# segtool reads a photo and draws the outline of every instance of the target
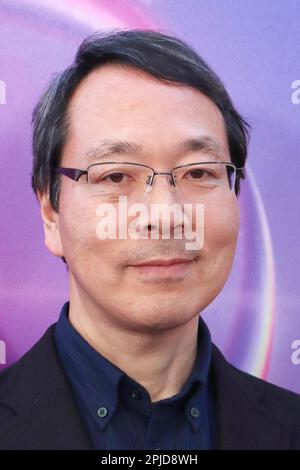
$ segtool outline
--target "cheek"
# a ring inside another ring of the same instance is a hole
[[[219,202],[211,202],[205,205],[204,236],[204,250],[213,251],[217,253],[221,250],[234,250],[236,244],[238,233],[240,220],[238,203],[234,195],[230,199]]]
[[[76,263],[84,263],[86,257],[86,253],[95,243],[95,232],[93,229],[93,225],[90,218],[85,214],[80,213],[74,208],[73,210],[69,211],[61,218],[60,225],[60,230],[64,254],[64,255],[70,268]]]
[[[59,211],[60,213],[59,222],[59,228],[65,257],[70,267],[76,262],[84,263],[88,252],[92,249],[97,250],[97,243],[101,242],[96,235],[96,225],[97,221],[96,214],[96,204],[89,201],[74,192],[61,191]],[[100,248],[97,252],[101,253]]]
[[[65,193],[62,192],[60,200],[60,211],[59,226],[64,255],[68,264],[70,270],[75,276],[87,278],[89,275],[93,277],[115,279],[119,274],[118,266],[115,264],[118,259],[118,245],[114,239],[107,239],[101,240],[97,235],[97,226],[102,218],[96,213],[99,206],[99,200],[84,197],[79,192],[72,195]]]

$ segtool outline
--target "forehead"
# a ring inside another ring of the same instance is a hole
[[[179,141],[201,134],[211,137],[218,142],[221,148],[228,151],[226,134],[223,117],[220,111],[212,101],[199,91],[189,86],[163,82],[148,74],[135,68],[119,64],[107,64],[96,69],[86,76],[78,86],[73,94],[68,107],[69,132],[66,147],[71,146],[76,147],[76,151],[86,152],[88,146],[93,147],[102,139],[130,140],[147,147],[153,151],[155,147],[161,151],[164,146],[170,147],[170,142]]]

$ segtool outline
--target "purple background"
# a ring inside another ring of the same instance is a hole
[[[49,1],[0,1],[0,80],[5,83],[5,95],[0,93],[0,162],[1,168],[0,191],[1,204],[0,273],[0,361],[4,362],[2,345],[6,344],[6,364],[0,365],[0,370],[15,360],[37,340],[49,324],[56,320],[62,304],[68,297],[68,275],[62,262],[49,254],[43,243],[43,232],[38,206],[30,186],[31,158],[31,113],[35,102],[52,75],[70,63],[81,40],[92,31],[123,27],[155,28],[177,35],[196,48],[221,77],[239,110],[253,127],[248,160],[249,178],[243,186],[240,199],[242,222],[236,259],[230,279],[219,297],[204,314],[214,339],[229,360],[241,368],[275,383],[300,393],[299,366],[291,362],[291,343],[300,337],[299,306],[300,269],[299,230],[300,163],[299,158],[300,99],[292,101],[292,83],[300,78],[300,1],[256,0],[185,0],[104,1],[60,0],[59,6]]]

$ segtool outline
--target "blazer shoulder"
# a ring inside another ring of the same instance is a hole
[[[23,449],[37,450],[90,449],[91,445],[83,422],[79,412],[73,392],[56,350],[54,334],[55,324],[50,326],[41,339],[14,364],[6,369],[0,376],[0,449],[10,450]]]
[[[24,375],[28,376],[28,374],[34,376],[38,371],[36,368],[37,363],[41,357],[45,358],[47,356],[55,354],[54,333],[55,324],[52,324],[46,331],[40,339],[25,353],[14,363],[3,370],[0,374],[0,403],[4,397],[6,400],[8,396],[10,399],[20,380]]]
[[[298,427],[300,428],[300,395],[294,392],[255,376],[236,367],[228,362],[215,345],[213,348],[213,354],[215,362],[219,363],[219,367],[223,368],[226,372],[227,376],[236,387],[247,396],[250,401],[255,400],[263,408],[272,415],[274,419],[286,424]]]

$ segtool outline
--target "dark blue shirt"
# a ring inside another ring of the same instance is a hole
[[[211,339],[209,331],[203,320],[199,317],[198,328],[198,346],[196,359],[191,374],[179,393],[171,397],[154,402],[146,389],[90,346],[72,326],[68,319],[69,302],[65,302],[55,329],[56,345],[60,359],[69,380],[84,423],[94,449],[101,450],[153,450],[157,449],[170,450],[197,450],[214,448],[215,436],[215,424],[211,381],[209,374],[211,355]]]

